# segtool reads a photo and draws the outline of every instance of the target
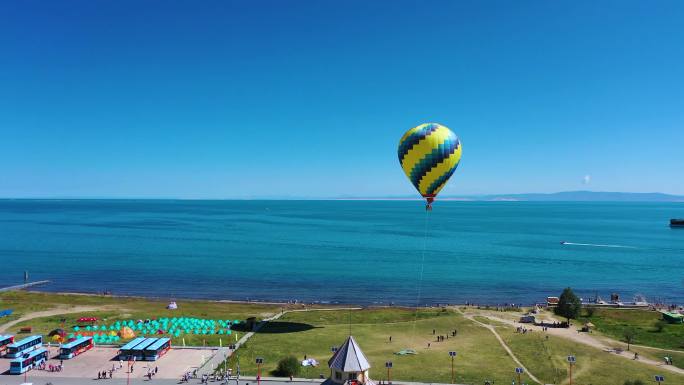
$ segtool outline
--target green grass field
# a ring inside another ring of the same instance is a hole
[[[413,311],[404,309],[377,309],[352,312],[352,332],[372,364],[371,377],[377,379],[386,379],[384,363],[390,359],[393,363],[393,379],[450,383],[449,350],[457,350],[456,375],[458,383],[481,384],[486,379],[492,379],[499,383],[510,383],[515,377],[515,364],[488,330],[475,324],[452,311],[420,310],[414,332]],[[558,337],[547,339],[540,333],[517,334],[512,327],[481,317],[476,318],[494,326],[524,365],[546,383],[564,384],[568,378],[567,355],[574,354],[577,358],[574,384],[621,385],[627,380],[639,379],[648,383],[659,370],[641,363],[632,361]],[[287,333],[285,328],[278,328],[281,333],[272,333],[266,330],[253,338],[246,348],[240,350],[240,366],[243,373],[256,374],[255,357],[264,357],[263,375],[267,375],[276,367],[278,360],[292,353],[299,359],[315,357],[321,364],[320,369],[305,369],[300,375],[306,377],[316,377],[328,374],[326,363],[331,355],[330,346],[341,344],[349,333],[349,311],[326,312],[312,311],[307,313],[290,313],[280,320],[291,326],[305,324],[297,332]],[[433,342],[432,329],[442,334],[454,329],[458,329],[458,336],[441,343]],[[392,353],[404,347],[416,348],[417,356],[398,356]],[[671,381],[684,383],[684,377],[667,373]],[[236,371],[237,356],[228,365]],[[393,335],[393,342],[389,343],[388,336]],[[432,341],[430,349],[426,346],[427,341]]]
[[[664,374],[656,368],[587,346],[575,343],[565,338],[551,336],[547,339],[543,332],[535,332],[524,334],[514,333],[514,329],[509,327],[499,327],[500,334],[526,367],[546,383],[561,384],[568,379],[568,367],[567,356],[572,355],[576,356],[577,361],[573,371],[574,384],[622,385],[626,379],[634,380],[639,379],[647,383],[652,382],[654,374]],[[675,383],[684,383],[684,376],[679,376],[666,372],[666,376]]]
[[[636,335],[634,343],[642,345],[668,349],[682,350],[684,352],[684,324],[667,324],[662,331],[658,332],[654,326],[657,321],[661,319],[660,313],[655,311],[615,309],[597,309],[592,317],[587,318],[596,326],[596,330],[612,338],[620,340],[624,340],[624,330],[628,328],[632,328],[636,331]]]
[[[5,323],[18,318],[25,313],[64,307],[86,306],[105,307],[106,310],[92,311],[87,312],[38,318],[22,322],[12,327],[8,332],[17,333],[21,327],[28,326],[33,327],[33,334],[41,334],[45,335],[56,328],[61,327],[61,319],[66,317],[65,330],[70,331],[80,316],[97,317],[105,323],[110,324],[116,320],[133,319],[133,320],[164,317],[192,317],[212,319],[237,319],[241,320],[251,317],[261,318],[280,311],[280,306],[257,304],[227,303],[207,301],[180,301],[178,310],[166,310],[166,301],[161,301],[138,298],[80,295],[67,295],[18,291],[0,294],[0,308],[11,308],[15,310],[15,314],[0,321],[0,323]],[[181,345],[184,339],[186,345],[200,346],[204,344],[218,346],[220,338],[224,344],[235,341],[235,333],[230,336],[185,334],[173,340],[174,344]]]
[[[315,310],[290,312],[263,328],[228,362],[234,371],[239,360],[242,374],[256,374],[255,357],[264,357],[263,375],[270,375],[281,358],[292,354],[301,361],[305,356],[319,360],[320,367],[304,369],[299,376],[315,378],[328,375],[327,361],[331,355],[331,347],[342,344],[351,331],[371,363],[371,378],[382,380],[387,378],[384,362],[393,361],[392,378],[396,380],[450,383],[451,379],[449,350],[456,351],[455,370],[457,383],[481,384],[487,379],[499,384],[509,384],[515,377],[515,364],[489,330],[467,319],[453,309],[433,309],[376,308],[359,310]],[[39,318],[17,324],[9,330],[14,333],[22,326],[32,326],[35,332],[46,333],[60,326],[60,318],[66,318],[70,327],[79,316],[96,316],[110,323],[117,319],[139,319],[180,316],[215,319],[245,319],[249,317],[263,318],[282,309],[278,305],[221,303],[208,301],[179,301],[179,309],[174,311],[165,309],[166,302],[146,299],[97,296],[63,295],[25,292],[0,293],[0,308],[13,308],[16,312],[15,319],[23,314],[54,308],[67,309],[76,306],[95,306],[102,310],[90,312]],[[523,364],[545,383],[567,384],[567,354],[576,354],[575,384],[622,385],[626,379],[640,379],[648,384],[655,374],[665,374],[669,383],[684,383],[684,377],[667,372],[657,373],[658,369],[558,337],[547,338],[540,332],[517,334],[512,327],[478,316],[479,321],[493,325]],[[607,312],[600,311],[592,317],[600,332],[609,335],[631,324],[644,329],[637,342],[646,344],[653,333],[647,328],[654,320],[652,313]],[[186,345],[219,345],[219,337],[225,346],[235,337],[184,335]],[[645,357],[662,359],[660,351],[642,349],[638,352]],[[405,348],[415,349],[418,354],[401,356],[393,353]],[[663,331],[675,339],[679,332],[675,324]],[[675,365],[684,365],[684,353],[673,353]],[[438,334],[451,336],[445,342],[437,342],[432,329]],[[514,319],[519,315],[511,313],[496,313],[500,316]],[[449,335],[453,329],[458,331],[456,338]],[[0,319],[0,325],[12,319]],[[182,337],[173,342],[180,345]]]
[[[386,379],[385,361],[393,361],[392,378],[414,381],[429,381],[449,383],[451,378],[449,350],[457,351],[455,367],[457,383],[482,383],[486,379],[504,382],[510,380],[515,365],[492,334],[487,330],[465,319],[454,311],[430,310],[421,310],[416,317],[411,309],[385,308],[351,311],[351,332],[372,364],[371,377],[375,379]],[[287,314],[272,326],[282,332],[272,332],[268,327],[250,340],[247,347],[239,350],[239,358],[242,373],[256,374],[255,357],[264,357],[263,376],[275,369],[278,360],[290,354],[294,355],[299,359],[314,358],[320,362],[321,366],[302,371],[299,375],[318,378],[319,374],[328,375],[327,360],[332,356],[331,347],[341,345],[350,333],[349,311],[312,311]],[[443,342],[437,342],[432,333],[433,328],[437,334],[447,335],[454,329],[458,331],[457,337],[451,337]],[[277,325],[284,323],[292,325],[308,325],[300,331],[288,333]],[[419,354],[401,356],[393,353],[405,348],[415,349]],[[228,365],[235,370],[237,359],[236,355]]]

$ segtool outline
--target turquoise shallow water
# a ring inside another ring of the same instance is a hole
[[[91,292],[109,290],[116,294],[148,295],[172,298],[191,298],[318,301],[367,304],[380,303],[417,304],[420,289],[420,303],[474,302],[491,303],[540,301],[570,285],[584,296],[617,292],[629,301],[635,292],[667,302],[684,301],[684,231],[667,227],[670,217],[684,217],[684,204],[666,203],[437,202],[429,218],[425,263],[421,265],[426,214],[420,201],[179,201],[79,200],[70,201],[0,200],[0,257],[6,284],[19,283],[28,269],[32,280],[48,279],[53,282],[43,290]],[[586,245],[560,245],[561,241]]]

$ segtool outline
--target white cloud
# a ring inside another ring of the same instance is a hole
[[[585,175],[582,179],[584,185],[588,185],[591,181],[591,175],[587,174],[588,175]]]

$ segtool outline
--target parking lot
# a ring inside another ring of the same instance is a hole
[[[50,377],[54,376],[63,377],[98,379],[98,372],[107,371],[114,369],[113,378],[128,378],[128,363],[124,362],[120,369],[121,362],[115,358],[119,349],[106,347],[95,347],[72,359],[63,361],[63,370],[59,373],[48,372],[47,368],[51,365],[56,366],[60,364],[57,347],[49,348],[50,358],[47,363],[46,370],[33,369],[29,373],[29,377]],[[158,373],[152,378],[159,379],[179,379],[185,372],[191,372],[199,367],[214,354],[215,350],[211,349],[172,349],[157,361],[139,361],[134,363],[131,378],[137,378],[141,379],[147,374],[148,370],[158,368]],[[2,358],[0,362],[0,372],[3,376],[8,375],[10,359]]]

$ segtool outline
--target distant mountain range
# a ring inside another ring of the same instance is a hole
[[[498,194],[482,195],[439,195],[438,199],[442,201],[447,200],[470,201],[574,201],[617,202],[684,202],[684,195],[676,195],[661,193],[601,192],[591,191],[566,191],[568,192],[546,193]],[[379,196],[369,197],[348,195],[332,197],[295,196],[297,195],[283,196],[276,195],[268,196],[251,196],[228,198],[206,198],[206,200],[419,200],[420,196],[412,195]],[[45,198],[33,197],[18,198],[0,197],[0,201],[9,200],[187,200],[205,200],[204,198],[160,197],[147,197],[143,198],[129,197],[49,197]]]
[[[661,193],[639,193],[617,192],[574,191],[567,192],[547,193],[502,194],[471,196],[447,196],[441,197],[442,200],[447,199],[461,200],[512,201],[601,201],[605,202],[609,201],[616,202],[684,202],[684,196]]]

